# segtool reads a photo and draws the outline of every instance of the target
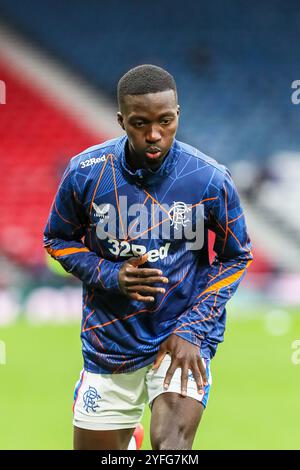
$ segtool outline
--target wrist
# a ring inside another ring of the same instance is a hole
[[[101,268],[103,265],[103,269],[107,275],[102,278],[99,277],[99,281],[101,278],[101,286],[105,288],[107,290],[114,293],[122,293],[122,291],[119,280],[119,274],[121,267],[123,263],[121,262],[114,262],[106,260],[104,260],[102,266],[98,269],[100,269],[99,275],[101,272]]]
[[[202,335],[192,332],[194,331],[189,331],[185,329],[184,333],[179,330],[173,333],[174,334],[179,337],[188,342],[200,348],[201,346],[202,340],[204,339]]]

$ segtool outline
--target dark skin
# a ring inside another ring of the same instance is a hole
[[[134,168],[144,168],[157,169],[162,163],[169,150],[172,145],[178,126],[178,122],[180,109],[177,103],[177,98],[173,90],[167,90],[163,92],[140,95],[129,95],[125,96],[120,104],[122,110],[117,113],[118,121],[123,130],[125,130],[128,137],[129,147],[127,156],[129,164]],[[153,159],[147,158],[147,150],[155,149],[162,150],[159,158]]]
[[[176,335],[172,333],[160,346],[153,368],[157,370],[166,354],[171,355],[171,363],[164,380],[164,388],[167,390],[176,369],[181,368],[181,394],[173,393],[163,393],[153,401],[151,420],[151,441],[153,449],[191,449],[197,428],[203,412],[203,407],[200,402],[186,396],[188,377],[188,371],[191,370],[199,391],[208,383],[198,347]],[[117,115],[119,124],[126,132],[128,139],[127,159],[130,166],[135,169],[144,168],[155,170],[162,164],[172,145],[178,127],[179,109],[176,95],[172,89],[161,92],[142,95],[128,95],[124,97]],[[166,292],[164,287],[169,281],[160,270],[141,267],[147,260],[147,254],[137,258],[131,258],[124,262],[119,274],[119,284],[124,295],[131,299],[149,303],[154,302],[156,294]],[[110,450],[127,448],[134,429],[126,429],[111,431],[91,431],[74,427],[74,449],[83,449]]]

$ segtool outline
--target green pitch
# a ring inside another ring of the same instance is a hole
[[[263,315],[257,312],[244,318],[232,317],[228,323],[225,340],[212,364],[213,382],[209,403],[198,432],[194,445],[194,449],[300,449],[299,406],[300,380],[300,365],[293,364],[291,358],[293,353],[292,344],[296,339],[300,340],[300,315],[291,311],[289,326],[284,334],[276,337],[269,332]],[[6,365],[0,365],[0,449],[72,449],[72,401],[73,389],[81,368],[81,359],[79,335],[79,326],[53,326],[31,327],[23,323],[0,330],[0,340],[6,344]],[[149,409],[142,420],[147,431],[143,449],[150,449],[149,430]]]

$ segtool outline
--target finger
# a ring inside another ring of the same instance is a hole
[[[157,370],[160,366],[167,353],[166,351],[160,350],[159,351],[156,358],[154,363],[152,367],[153,370]]]
[[[147,286],[139,285],[135,285],[133,286],[129,286],[127,287],[127,291],[132,292],[142,292],[153,295],[161,293],[165,293],[165,289],[163,288],[159,288]]]
[[[148,285],[158,283],[166,283],[168,282],[167,278],[157,277],[140,278],[138,277],[131,277],[128,275],[127,274],[124,280],[124,281],[126,285],[141,285],[139,284]],[[166,282],[165,280],[166,278]]]
[[[188,368],[186,367],[182,367],[181,370],[181,395],[185,397],[187,395],[187,391],[188,375]]]
[[[143,296],[139,294],[136,292],[132,293],[127,293],[127,296],[132,299],[135,300],[142,302],[154,302],[155,298],[151,296]]]
[[[195,366],[191,367],[191,371],[197,387],[198,393],[200,393],[200,395],[203,391],[203,384],[201,372],[200,371],[197,362]]]
[[[128,263],[134,266],[138,266],[143,264],[147,262],[148,257],[147,253],[143,255],[138,257],[133,257],[128,260]]]
[[[157,276],[161,277],[163,273],[161,270],[147,268],[143,268],[133,267],[132,265],[128,265],[126,268],[126,273],[128,273],[133,276],[140,277],[146,277]]]
[[[177,361],[174,359],[173,361],[171,355],[171,363],[166,373],[163,386],[165,390],[167,390],[169,386],[173,376],[177,367]]]
[[[197,361],[198,365],[198,367],[200,371],[202,378],[202,379],[204,386],[207,386],[208,384],[208,380],[207,378],[205,366],[204,366],[202,358],[199,357]]]

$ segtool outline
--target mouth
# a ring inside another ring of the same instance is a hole
[[[158,159],[162,154],[162,153],[161,149],[157,148],[148,148],[145,153],[146,157],[152,160]]]

